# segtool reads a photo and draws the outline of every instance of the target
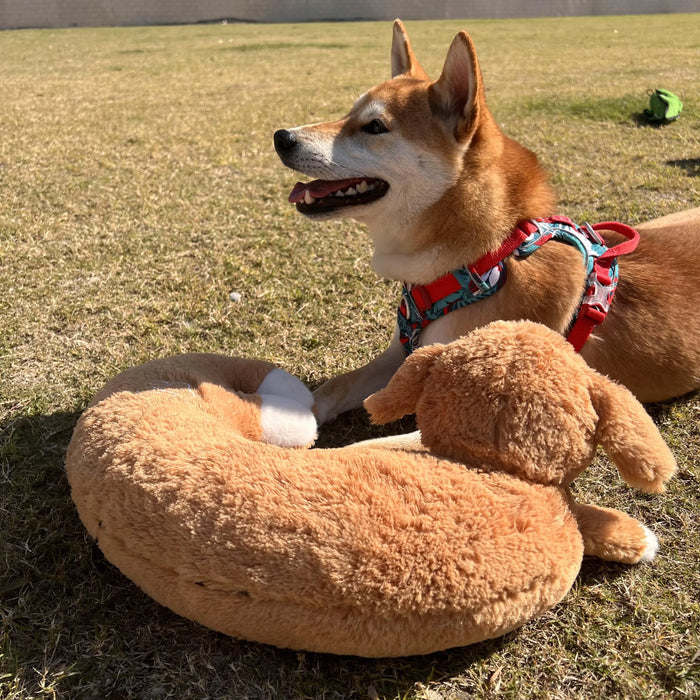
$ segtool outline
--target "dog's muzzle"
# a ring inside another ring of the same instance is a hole
[[[314,180],[308,183],[297,182],[289,196],[289,202],[295,204],[299,212],[308,216],[326,218],[332,217],[337,211],[355,206],[370,204],[384,196],[389,188],[388,183],[380,179],[367,176],[330,180]],[[282,129],[276,131],[273,136],[275,150],[286,167],[305,172],[297,166],[298,156],[297,149],[298,143],[296,131]]]

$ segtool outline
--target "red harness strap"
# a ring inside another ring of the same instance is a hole
[[[595,328],[602,323],[606,316],[615,291],[617,279],[612,279],[610,269],[618,256],[631,252],[636,248],[639,241],[639,234],[635,229],[619,222],[601,222],[590,227],[595,231],[606,230],[614,231],[629,239],[608,249],[595,259],[592,271],[588,278],[585,292],[575,321],[568,334],[567,339],[578,353]]]
[[[524,221],[519,223],[512,232],[510,236],[503,242],[499,248],[480,257],[474,264],[468,266],[469,271],[479,276],[483,276],[486,272],[494,267],[504,260],[516,250],[528,237],[531,232],[525,225],[529,222]]]

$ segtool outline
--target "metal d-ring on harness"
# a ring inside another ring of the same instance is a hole
[[[404,282],[402,298],[397,315],[400,339],[408,355],[419,346],[421,333],[428,324],[451,311],[484,299],[497,292],[506,280],[505,258],[512,254],[515,259],[525,259],[551,239],[577,248],[583,256],[587,271],[585,288],[579,308],[574,317],[567,338],[576,350],[580,350],[593,330],[605,318],[616,290],[619,274],[617,257],[635,249],[640,235],[629,226],[616,222],[605,222],[593,225],[586,224],[579,226],[568,218],[555,216],[545,219],[522,221],[499,249],[484,256],[472,265],[460,268],[427,285],[411,285]],[[598,230],[612,230],[629,239],[609,249],[598,234]]]

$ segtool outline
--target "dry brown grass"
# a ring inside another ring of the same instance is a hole
[[[371,661],[278,650],[227,638],[175,616],[146,597],[94,551],[75,513],[61,464],[78,413],[97,389],[118,370],[152,357],[187,351],[227,352],[275,360],[310,384],[363,363],[383,348],[391,333],[397,289],[370,272],[369,244],[360,226],[345,222],[314,226],[298,217],[285,198],[296,177],[278,163],[270,141],[274,129],[341,115],[356,96],[388,74],[390,25],[370,23],[292,26],[242,25],[0,32],[0,319],[0,534],[1,698],[23,698],[444,698],[697,697],[700,693],[700,575],[699,398],[695,397],[651,409],[678,456],[681,472],[665,496],[647,498],[623,486],[603,458],[579,481],[578,490],[588,500],[622,508],[650,524],[663,541],[660,558],[650,566],[631,568],[587,560],[575,588],[559,607],[506,638],[422,658]],[[696,16],[409,23],[416,51],[434,75],[453,34],[466,25],[479,48],[492,110],[508,132],[541,154],[562,196],[562,211],[577,219],[618,218],[632,223],[699,204],[700,60]],[[660,85],[681,94],[686,107],[680,121],[664,129],[642,127],[635,118],[646,104],[646,90]],[[334,445],[373,433],[359,411],[328,427],[320,442]]]

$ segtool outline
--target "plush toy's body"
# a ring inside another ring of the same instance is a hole
[[[384,421],[415,409],[426,446],[379,441],[330,450],[288,449],[309,444],[315,435],[310,395],[299,381],[266,363],[201,354],[169,358],[129,370],[110,382],[81,417],[68,451],[67,471],[80,517],[108,559],[152,597],[178,613],[233,636],[294,648],[368,656],[421,654],[499,636],[556,604],[572,586],[584,552],[630,563],[654,556],[656,539],[637,521],[621,512],[574,504],[565,486],[590,460],[601,439],[627,480],[647,490],[659,490],[674,468],[673,460],[649,418],[628,392],[595,375],[553,332],[530,324],[496,323],[452,345],[417,351],[384,390],[367,400],[374,418]],[[624,426],[604,415],[619,400]],[[546,394],[550,408],[539,405]]]

